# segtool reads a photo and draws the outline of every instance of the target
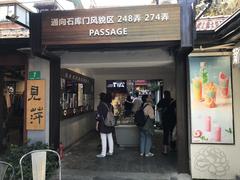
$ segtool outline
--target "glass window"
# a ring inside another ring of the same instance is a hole
[[[30,12],[26,11],[26,25],[30,26],[29,25],[29,13]]]
[[[26,24],[26,10],[19,6],[17,6],[16,14],[18,17],[18,19],[17,20],[22,23],[25,24]]]
[[[8,7],[6,6],[0,6],[0,21],[7,21],[6,18]]]
[[[8,16],[12,16],[15,12],[15,9],[13,5],[9,5],[11,6],[8,6],[8,13],[7,11]]]
[[[7,14],[9,16],[12,16],[15,12],[15,6],[13,5],[3,5],[5,6],[0,6],[0,21],[8,21],[6,18]]]

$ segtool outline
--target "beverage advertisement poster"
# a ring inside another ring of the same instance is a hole
[[[190,57],[189,64],[189,71],[191,106],[191,137],[192,143],[200,143],[223,144],[233,144],[234,142],[233,112],[232,86],[231,71],[231,62],[230,57],[226,56],[214,56],[212,57]]]

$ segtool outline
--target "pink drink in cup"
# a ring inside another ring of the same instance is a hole
[[[221,140],[221,127],[219,126],[217,126],[215,130],[215,141],[220,142]]]
[[[219,74],[219,85],[220,95],[224,98],[228,98],[229,94],[229,78],[225,73],[221,72]]]
[[[208,132],[212,131],[211,130],[211,116],[207,116],[205,119],[205,130]]]

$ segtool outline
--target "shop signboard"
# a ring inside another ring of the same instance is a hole
[[[190,57],[189,64],[189,75],[190,83],[189,83],[191,102],[191,137],[192,143],[198,143],[227,144],[234,144],[234,135],[233,112],[232,82],[231,67],[231,61],[229,56],[217,57],[218,56],[210,57]]]
[[[44,130],[45,128],[45,115],[46,111],[45,106],[45,80],[28,80],[27,83],[27,101],[26,128],[28,130]]]
[[[127,85],[126,80],[107,80],[106,83],[106,87],[108,92],[123,92],[123,93],[127,92]]]
[[[129,7],[107,8],[87,9],[83,9],[68,11],[51,11],[42,13],[42,45],[74,45],[93,44],[116,43],[146,42],[173,41],[180,41],[180,8],[178,4],[172,4],[170,5],[158,5]]]
[[[234,48],[232,52],[233,52],[233,64],[236,65],[240,65],[240,47],[235,47],[237,48]]]
[[[40,80],[41,79],[41,75],[40,71],[30,71],[29,74],[29,78],[27,79],[32,80]]]

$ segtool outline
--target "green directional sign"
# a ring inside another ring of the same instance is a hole
[[[29,78],[27,79],[32,80],[40,80],[41,79],[41,75],[40,71],[30,71],[29,74]]]

